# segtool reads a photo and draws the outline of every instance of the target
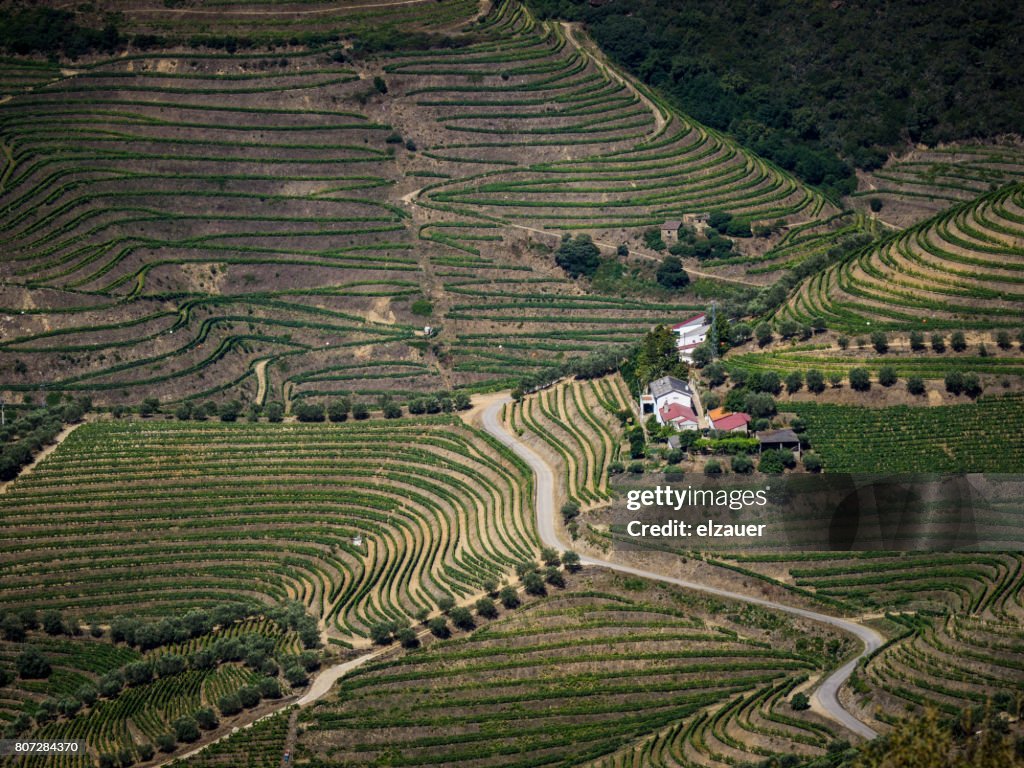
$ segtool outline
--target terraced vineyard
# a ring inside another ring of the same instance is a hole
[[[751,571],[796,585],[826,599],[839,600],[854,610],[886,611],[892,624],[893,639],[860,668],[853,686],[862,715],[876,718],[884,725],[894,723],[907,712],[929,707],[956,717],[966,709],[983,706],[998,695],[1013,703],[1024,684],[1024,671],[1020,659],[1021,642],[1024,637],[1024,559],[1018,554],[864,552],[793,555],[730,556],[729,560]]]
[[[280,766],[288,733],[289,715],[286,711],[256,722],[250,727],[232,734],[223,740],[206,748],[197,755],[187,759],[171,763],[172,768],[276,768]]]
[[[638,744],[592,764],[596,768],[665,768],[677,766],[688,768],[757,764],[776,754],[812,757],[822,754],[822,747],[834,740],[835,734],[827,725],[804,718],[794,717],[787,700],[803,682],[804,676],[794,676],[755,689],[748,694],[737,695],[717,709],[703,712],[696,717],[673,726]]]
[[[316,43],[343,35],[385,31],[390,33],[404,27],[431,30],[441,29],[470,17],[478,11],[478,3],[473,0],[405,0],[369,3],[364,0],[301,0],[281,4],[275,0],[230,0],[214,3],[187,3],[137,2],[133,0],[101,0],[84,8],[85,20],[95,19],[95,26],[102,26],[112,13],[118,18],[122,29],[137,35],[160,37],[169,42],[188,40],[191,44],[224,47],[263,45],[294,45],[298,42]]]
[[[884,204],[878,216],[887,221],[894,215],[913,215],[919,220],[953,205],[970,200],[1009,183],[1024,180],[1024,145],[1008,142],[988,145],[958,145],[914,150],[906,156],[889,162],[882,168],[866,176],[853,198],[862,204],[867,199],[878,199]]]
[[[553,456],[563,473],[565,496],[585,508],[604,503],[613,497],[608,485],[609,464],[620,460],[623,445],[622,430],[613,414],[629,407],[630,399],[625,384],[619,375],[596,380],[563,382],[506,406],[505,423],[512,432],[531,434],[539,447]]]
[[[356,111],[336,106],[356,88],[357,74],[314,49],[283,58],[260,55],[135,55],[82,68],[74,75],[0,105],[3,140],[12,151],[4,172],[5,238],[9,246],[3,293],[5,389],[30,391],[40,386],[99,394],[102,400],[216,394],[230,388],[252,400],[256,391],[254,361],[279,357],[288,362],[269,369],[270,391],[280,396],[285,370],[303,374],[373,356],[376,360],[408,357],[414,329],[407,305],[401,323],[389,307],[419,293],[406,214],[385,201],[399,174],[386,147],[388,129]],[[424,365],[402,383],[412,391],[441,388],[436,370]],[[365,387],[387,388],[393,371],[380,364],[363,374]],[[9,373],[14,360],[24,361],[24,373]]]
[[[426,52],[413,58],[399,57],[385,68],[422,110],[445,129],[433,153],[436,158],[481,165],[426,187],[419,197],[423,205],[453,212],[495,216],[508,223],[550,228],[618,229],[655,224],[688,211],[728,210],[745,219],[771,220],[788,216],[816,217],[826,206],[823,199],[778,170],[744,152],[726,138],[672,111],[659,97],[617,73],[571,26],[536,22],[519,4],[505,0],[478,26],[496,35],[488,43],[458,52]]]
[[[646,743],[650,732],[662,734],[642,750],[683,756],[691,764],[710,765],[737,755],[748,757],[796,748],[811,754],[820,753],[831,732],[814,718],[777,712],[781,697],[819,667],[820,649],[832,636],[809,633],[805,651],[795,650],[796,631],[786,629],[787,622],[770,613],[688,596],[638,580],[600,572],[576,576],[570,590],[535,602],[477,630],[473,635],[363,668],[340,683],[336,694],[324,704],[299,713],[307,731],[300,738],[297,760],[314,765],[369,763],[401,756],[403,765],[431,765],[470,761],[497,766],[580,764],[615,753],[623,744]],[[735,737],[745,728],[755,746],[736,746]]]
[[[32,634],[27,645],[20,642],[0,642],[0,670],[12,673],[16,657],[28,647],[42,654],[54,671],[44,680],[24,680],[18,677],[13,685],[5,686],[0,706],[0,719],[7,723],[29,714],[37,721],[31,738],[47,740],[82,740],[95,755],[132,755],[132,761],[142,759],[142,748],[158,744],[161,737],[174,731],[173,722],[181,717],[192,718],[202,707],[217,710],[222,696],[235,694],[244,686],[258,686],[265,676],[243,664],[230,661],[218,664],[218,654],[226,652],[224,643],[235,643],[242,650],[252,638],[261,639],[270,652],[260,657],[283,660],[303,649],[297,634],[266,620],[247,619],[190,639],[186,647],[180,644],[159,647],[142,653],[126,645],[104,640],[78,637],[54,638]],[[93,754],[24,757],[10,763],[21,767],[58,765],[62,768],[93,768]],[[140,666],[149,666],[149,678],[144,682],[136,680],[123,687],[130,669]],[[161,671],[160,658],[170,654],[178,656],[178,666]],[[194,652],[202,650],[211,655],[201,667],[192,661]],[[76,702],[75,710],[58,715],[60,702]],[[289,688],[278,680],[277,698]],[[105,689],[114,678],[121,681],[110,690]],[[273,666],[275,681],[278,667],[276,661]],[[91,697],[82,692],[91,688]],[[42,714],[49,707],[50,716]]]
[[[808,322],[813,317],[824,317],[830,328],[857,333],[896,328],[919,330],[1014,328],[1022,324],[1024,293],[1021,271],[1024,254],[1024,184],[1016,183],[996,190],[895,235],[877,247],[868,249],[806,280],[778,316]]]
[[[789,403],[786,408],[795,412],[806,422],[811,443],[829,472],[909,472],[938,473],[974,472],[1017,473],[1024,461],[1024,400],[1020,396],[982,397],[977,403],[926,408],[905,406],[881,409],[874,409],[810,403]]]
[[[849,350],[841,353],[833,346],[813,343],[793,345],[778,349],[730,354],[727,360],[730,367],[767,371],[818,370],[825,374],[838,373],[845,378],[851,368],[863,367],[869,369],[873,378],[877,378],[878,369],[884,366],[893,368],[900,378],[942,379],[951,370],[984,374],[1000,380],[1004,376],[1024,376],[1024,357],[1014,354],[1005,354],[980,356],[977,348],[961,353],[911,352],[907,338],[890,336],[890,353],[883,358],[875,354]],[[998,349],[995,334],[977,334],[980,344],[986,344],[986,351]]]
[[[102,617],[125,612],[142,616],[232,600],[257,606],[294,599],[302,601],[333,635],[363,636],[371,623],[411,617],[421,608],[432,609],[442,596],[474,595],[488,577],[499,576],[536,551],[530,475],[517,459],[486,436],[449,417],[347,425],[203,425],[184,423],[107,422],[82,426],[32,474],[19,480],[5,495],[0,544],[5,567],[0,606],[61,608],[80,616]],[[63,527],[56,533],[51,522],[59,514]]]
[[[385,393],[401,401],[450,388],[496,389],[518,375],[541,372],[587,350],[634,343],[647,328],[693,311],[695,302],[588,294],[551,264],[550,243],[563,228],[637,225],[714,204],[751,217],[815,216],[823,202],[790,179],[640,93],[558,25],[536,23],[518,3],[500,2],[481,23],[464,26],[477,9],[446,0],[426,24],[460,38],[454,48],[390,52],[353,59],[338,43],[279,52],[139,52],[63,70],[10,64],[12,83],[28,78],[1,106],[3,231],[9,255],[0,265],[0,388],[15,394],[53,392],[90,393],[99,404],[232,398],[259,403],[346,394],[371,402]],[[560,177],[590,167],[581,179],[537,186],[544,193],[526,209],[504,210],[460,191],[520,165],[529,157],[527,176]],[[558,215],[551,233],[520,225],[523,215],[559,209],[548,193],[597,183],[605,194],[646,173],[648,192],[627,205],[618,191],[606,206],[585,190],[579,215]],[[293,15],[310,26],[316,13],[350,13],[349,6],[230,7],[208,25]],[[200,10],[135,7],[128,18],[178,24]],[[428,9],[405,2],[392,22],[417,29]]]

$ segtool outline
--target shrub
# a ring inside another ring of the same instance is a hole
[[[197,741],[201,735],[195,718],[184,716],[177,719],[171,724],[178,742],[190,743]]]
[[[230,693],[221,696],[218,700],[218,708],[222,715],[227,716],[235,715],[242,711],[242,703],[238,695],[234,693]]]
[[[644,467],[643,463],[639,461],[635,461],[630,464],[628,469],[630,473],[635,474],[642,474],[644,471]]]
[[[803,711],[810,708],[810,701],[808,697],[805,693],[800,692],[792,696],[790,703],[791,708],[795,711]]]
[[[952,394],[957,395],[961,394],[964,390],[964,377],[962,373],[954,370],[947,373],[944,380],[946,391]]]
[[[41,619],[41,623],[44,630],[48,635],[56,635],[63,634],[65,629],[63,620],[59,612],[55,610],[48,610],[43,612]]]
[[[560,267],[571,277],[576,278],[580,276],[592,277],[600,265],[600,251],[588,235],[580,234],[574,239],[564,239],[556,254],[556,264]]]
[[[484,618],[493,619],[498,616],[498,610],[494,601],[488,597],[482,597],[476,601],[475,608],[477,614]]]
[[[243,707],[247,709],[252,708],[258,705],[260,701],[260,694],[256,688],[251,686],[244,686],[238,689],[237,695]]]
[[[744,406],[743,410],[755,418],[767,418],[773,416],[777,410],[777,406],[775,400],[768,393],[748,393],[744,399]]]
[[[689,285],[690,281],[689,275],[683,269],[681,260],[676,256],[671,255],[666,257],[656,272],[656,279],[659,284],[666,288],[677,290],[684,288]]]
[[[730,463],[732,471],[738,474],[749,474],[753,471],[754,467],[753,461],[748,456],[743,454],[739,454],[731,458]]]
[[[909,335],[909,343],[912,351],[921,351],[925,349],[925,342],[924,335],[918,331],[912,331]]]
[[[870,375],[867,369],[861,367],[851,368],[848,375],[851,388],[856,391],[868,391],[870,388]]]
[[[977,374],[971,373],[966,373],[963,378],[963,390],[965,394],[972,398],[976,398],[982,393],[983,389]]]
[[[767,474],[780,474],[784,472],[785,468],[785,464],[779,450],[767,450],[762,453],[758,463],[758,468],[760,472]]]
[[[763,347],[770,343],[773,339],[773,335],[771,327],[767,322],[761,322],[755,329],[755,335],[759,346]]]
[[[782,387],[782,382],[779,374],[773,371],[764,371],[758,376],[751,376],[748,386],[758,392],[769,393],[775,395],[780,394]]]
[[[450,613],[450,617],[454,625],[459,629],[466,631],[472,630],[476,626],[471,611],[464,607],[455,607]]]
[[[283,421],[284,411],[284,406],[279,402],[274,401],[268,404],[265,409],[265,413],[268,419],[268,421],[277,423]]]
[[[412,628],[406,627],[399,630],[396,636],[399,642],[403,648],[410,649],[418,647],[420,642],[416,632]]]
[[[924,382],[920,377],[912,377],[907,379],[906,386],[908,393],[915,395],[921,395],[925,393],[926,389]]]
[[[158,657],[155,662],[155,671],[161,677],[165,677],[179,674],[185,670],[186,666],[186,659],[180,655],[171,653],[167,653]]]
[[[152,681],[153,677],[153,667],[148,661],[141,661],[127,664],[123,669],[126,681],[128,685],[133,686],[145,685]]]
[[[428,317],[433,314],[433,303],[426,298],[422,297],[413,302],[411,306],[411,311],[414,315]]]
[[[710,459],[705,465],[703,471],[706,476],[719,476],[723,471],[720,462],[714,459]]]
[[[808,452],[803,455],[802,461],[804,467],[808,472],[817,473],[821,471],[823,464],[821,459],[816,453]]]
[[[371,641],[375,644],[382,645],[390,643],[392,640],[393,625],[389,622],[376,622],[370,626],[369,633]]]
[[[34,648],[29,648],[18,655],[15,663],[15,667],[19,677],[23,679],[44,679],[49,677],[52,671],[50,664],[40,651]]]
[[[308,682],[308,675],[305,669],[300,665],[296,663],[288,665],[284,668],[283,673],[285,678],[291,686],[296,687],[305,686]]]
[[[200,729],[207,730],[211,730],[215,728],[219,725],[219,721],[215,713],[212,708],[201,708],[195,712],[194,718]]]
[[[888,350],[889,347],[887,335],[881,331],[876,331],[871,334],[871,342],[875,350],[879,354],[885,354]]]
[[[789,339],[799,334],[800,330],[800,325],[795,321],[787,318],[778,324],[778,330],[783,339]]]
[[[557,549],[546,547],[541,550],[541,559],[547,566],[558,565],[560,562],[560,555]]]
[[[86,706],[92,706],[96,701],[98,697],[98,690],[90,683],[85,683],[78,687],[75,692],[75,696]],[[0,674],[0,687],[2,687],[4,677]]]
[[[818,369],[811,369],[806,372],[805,378],[807,389],[815,394],[820,394],[825,388],[825,383],[823,374]]]
[[[643,242],[646,247],[656,251],[660,251],[664,250],[666,246],[660,234],[660,230],[656,228],[646,229],[643,235]]]
[[[561,510],[561,514],[565,523],[569,522],[575,518],[580,514],[580,506],[577,501],[570,500],[563,503]]]
[[[235,399],[221,405],[218,410],[219,417],[222,422],[235,422],[241,413],[242,407],[240,402]]]
[[[1000,349],[1007,350],[1012,348],[1012,342],[1009,332],[1002,330],[997,333],[996,340],[997,345]]]
[[[787,374],[785,381],[787,392],[794,393],[800,390],[804,383],[804,376],[799,370],[795,370]]]
[[[156,737],[156,746],[161,752],[168,753],[172,752],[175,750],[177,742],[173,733],[164,733]]]
[[[946,350],[944,338],[941,333],[933,333],[930,341],[932,349],[937,353],[942,353]]]
[[[747,323],[739,322],[733,325],[729,331],[729,340],[733,346],[743,345],[753,337],[753,331]]]
[[[571,551],[567,551],[562,554],[562,563],[565,567],[567,571],[574,573],[580,570],[581,566],[580,556],[576,553]]]
[[[346,421],[351,409],[351,404],[348,398],[340,398],[331,401],[328,406],[327,413],[329,420],[336,423]]]
[[[440,616],[429,620],[427,625],[430,632],[436,637],[443,639],[448,638],[450,635],[446,617]]]
[[[961,352],[965,350],[967,346],[965,335],[960,331],[955,331],[950,338],[950,347],[956,352]]]
[[[891,366],[883,366],[878,373],[878,381],[882,386],[889,387],[895,384],[898,380],[896,369]]]
[[[365,420],[369,418],[370,414],[368,406],[363,403],[358,403],[352,406],[352,414],[354,419],[359,420]]]
[[[455,599],[448,595],[445,595],[438,599],[437,603],[439,610],[443,613],[449,613],[455,606]]]
[[[845,350],[849,347],[849,338],[844,335],[840,335],[837,339],[837,344],[840,349]]]
[[[513,586],[504,586],[499,593],[499,599],[504,607],[507,609],[514,609],[520,605],[520,600],[518,592]]]
[[[535,571],[532,571],[523,575],[522,582],[527,593],[536,596],[542,596],[546,594],[546,590],[543,577]]]
[[[310,403],[300,403],[294,408],[296,417],[301,422],[323,422],[325,418],[325,410],[323,405]]]

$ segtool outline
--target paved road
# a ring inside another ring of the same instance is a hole
[[[858,637],[864,645],[863,652],[824,679],[812,697],[813,704],[834,720],[850,730],[868,739],[878,736],[877,732],[844,709],[837,698],[838,691],[853,671],[859,659],[881,646],[885,639],[875,630],[852,621],[755,597],[587,556],[581,556],[581,562],[679,586],[725,598],[762,606],[833,626]],[[536,453],[516,437],[505,430],[499,418],[501,407],[512,399],[506,398],[494,402],[482,413],[482,420],[485,430],[511,449],[527,463],[535,473],[537,528],[542,545],[562,550],[569,548],[559,540],[555,526],[554,475],[550,466]]]

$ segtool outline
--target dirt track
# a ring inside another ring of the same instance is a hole
[[[812,697],[813,705],[827,716],[856,734],[869,739],[878,736],[876,731],[855,717],[839,703],[838,691],[849,677],[859,660],[881,646],[885,639],[874,629],[852,621],[743,594],[730,591],[584,555],[580,561],[585,564],[604,567],[632,575],[673,584],[689,589],[733,600],[754,604],[832,626],[856,636],[865,646],[861,653],[825,678]],[[498,415],[503,404],[508,400],[494,400],[482,414],[484,428],[528,463],[536,476],[536,494],[537,528],[543,546],[564,550],[568,549],[558,537],[555,525],[554,476],[552,468],[518,438],[504,430]]]

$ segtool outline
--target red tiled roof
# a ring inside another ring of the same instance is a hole
[[[696,321],[706,319],[706,313],[700,313],[682,322],[672,326],[673,330],[692,324]]]
[[[679,403],[671,403],[661,409],[661,414],[663,421],[673,421],[678,420],[691,421],[697,424],[697,415],[692,409]]]
[[[677,345],[677,350],[685,350],[695,348],[701,345],[702,342],[693,342],[693,343]]]
[[[734,413],[712,421],[713,427],[715,430],[729,431],[745,425],[749,423],[752,417],[745,413]]]

